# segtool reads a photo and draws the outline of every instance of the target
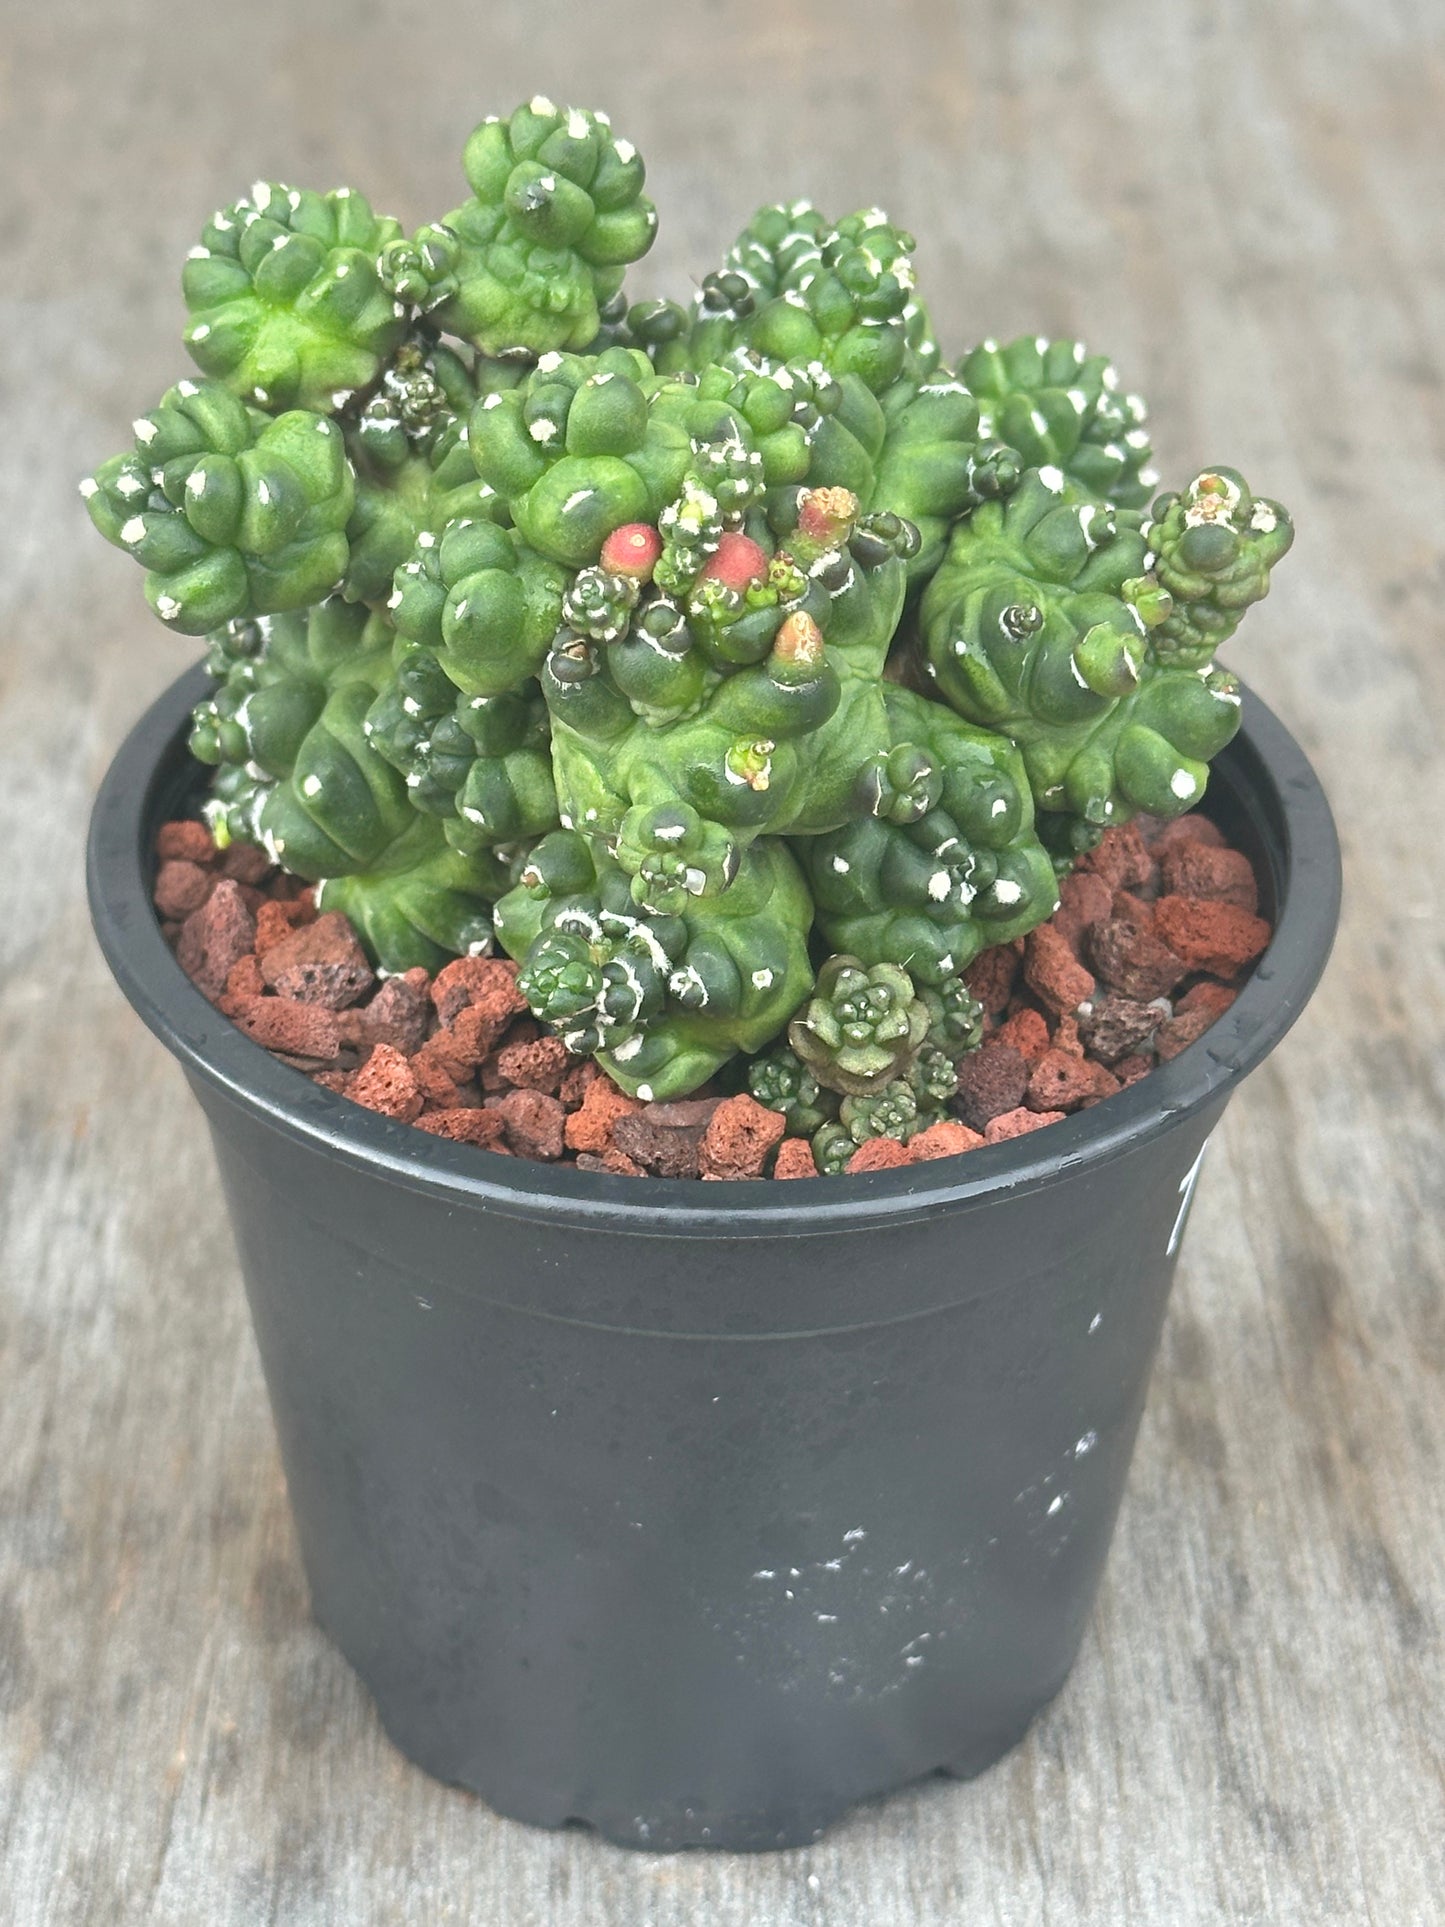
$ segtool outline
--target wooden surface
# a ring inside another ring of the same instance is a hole
[[[448,1921],[497,1927],[849,1927],[1264,1923],[1422,1927],[1445,1918],[1445,1759],[1441,939],[1445,380],[1445,37],[1438,0],[1097,0],[1089,7],[800,0],[676,0],[675,5],[248,0],[245,6],[5,2],[0,12],[0,843],[6,872],[0,970],[0,1919],[17,1927],[344,1927]],[[946,344],[1038,327],[1106,345],[1152,402],[1165,473],[1226,457],[1296,510],[1300,542],[1231,659],[1296,729],[1345,817],[1348,909],[1334,965],[1308,1016],[1232,1107],[1202,1183],[1115,1551],[1076,1675],[1028,1743],[979,1784],[931,1783],[857,1815],[812,1851],[762,1859],[629,1857],[580,1834],[534,1834],[427,1780],[387,1747],[359,1687],[310,1622],[275,1447],[209,1153],[178,1074],[112,989],[88,937],[79,873],[87,799],[124,728],[185,653],[142,609],[138,573],[86,529],[73,485],[183,365],[176,267],[208,211],[262,173],[325,187],[348,179],[411,222],[459,198],[456,152],[473,119],[539,89],[606,108],[649,157],[663,232],[636,288],[685,288],[760,200],[804,193],[837,210],[879,199],[922,237],[920,272]]]

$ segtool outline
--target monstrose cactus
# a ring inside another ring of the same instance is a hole
[[[410,237],[357,193],[259,183],[209,220],[184,267],[185,343],[198,368],[134,423],[134,443],[81,484],[95,526],[142,565],[150,606],[174,630],[207,637],[214,690],[195,712],[192,750],[213,772],[204,810],[218,837],[256,843],[350,918],[379,967],[392,972],[502,946],[537,1019],[643,1099],[681,1098],[715,1076],[781,1113],[830,1171],[871,1136],[909,1137],[943,1116],[984,1021],[961,976],[983,949],[1024,935],[1057,908],[1056,875],[1113,823],[1190,808],[1239,721],[1239,685],[1214,659],[1291,543],[1289,515],[1222,466],[1157,497],[1144,406],[1083,343],[1026,337],[947,358],[915,287],[914,238],[874,208],[832,219],[804,200],[762,208],[687,304],[624,295],[622,278],[656,234],[640,156],[603,116],[537,98],[476,128],[462,158],[470,199]]]

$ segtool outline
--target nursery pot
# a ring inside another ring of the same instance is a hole
[[[500,1813],[552,1827],[577,1819],[632,1847],[775,1848],[809,1841],[852,1804],[935,1771],[973,1776],[1013,1746],[1067,1677],[1096,1591],[1130,1459],[1181,1235],[1208,1138],[1233,1090],[1283,1036],[1318,981],[1338,919],[1338,850],[1327,802],[1297,745],[1256,698],[1210,780],[1209,810],[1258,865],[1274,942],[1233,1006],[1199,1042],[1105,1104],[1020,1140],[915,1167],[813,1182],[708,1184],[625,1178],[490,1156],[354,1107],[271,1058],[210,1007],[175,964],[149,903],[156,825],[194,805],[202,775],[185,750],[187,712],[209,685],[194,671],[160,698],[115,757],[94,812],[88,871],[96,932],[125,995],[181,1063],[209,1121],[241,1259],[316,1616],[363,1678],[396,1745],[435,1776],[473,1789]]]

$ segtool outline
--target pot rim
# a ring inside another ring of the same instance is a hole
[[[1301,1012],[1326,965],[1338,920],[1341,889],[1340,849],[1328,801],[1304,753],[1263,701],[1245,689],[1241,731],[1212,766],[1210,791],[1243,813],[1261,844],[1275,898],[1274,938],[1232,1005],[1196,1043],[1107,1101],[1025,1137],[922,1164],[798,1184],[763,1178],[730,1182],[723,1190],[691,1180],[623,1177],[530,1160],[494,1158],[354,1105],[273,1058],[214,1008],[183,973],[161,932],[150,895],[155,827],[184,800],[199,767],[184,748],[190,710],[213,685],[200,664],[167,687],[129,732],[104,777],[93,808],[87,851],[87,880],[93,925],[107,962],[132,1007],[187,1070],[281,1133],[387,1180],[459,1206],[644,1235],[746,1237],[835,1233],[914,1219],[1021,1194],[1124,1155],[1141,1139],[1222,1099],[1275,1047]]]

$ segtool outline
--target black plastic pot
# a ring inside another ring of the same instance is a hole
[[[116,756],[95,808],[88,866],[95,927],[120,987],[184,1068],[209,1120],[234,1225],[317,1617],[366,1682],[395,1743],[434,1775],[475,1789],[499,1812],[552,1827],[576,1818],[629,1846],[770,1848],[808,1841],[852,1804],[935,1770],[972,1776],[1010,1748],[1063,1683],[1082,1637],[1120,1501],[1182,1229],[1208,1137],[1231,1093],[1297,1017],[1324,966],[1338,916],[1339,856],[1328,806],[1301,751],[1257,699],[1210,783],[1210,810],[1259,865],[1277,934],[1239,1000],[1198,1044],[1106,1104],[1023,1140],[916,1168],[812,1183],[705,1185],[613,1177],[496,1158],[419,1133],[323,1092],[246,1040],[184,978],[162,938],[148,900],[154,829],[196,793],[183,724],[206,682],[194,672],[165,693]]]

